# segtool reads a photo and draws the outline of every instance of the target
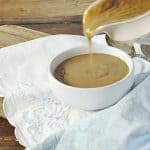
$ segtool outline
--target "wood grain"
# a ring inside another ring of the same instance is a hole
[[[13,25],[6,25],[4,26],[0,26],[0,47],[3,47],[8,46],[13,44],[17,44],[18,43],[23,42],[34,39],[45,36],[49,35],[48,34],[36,31],[35,31],[21,27]]]
[[[82,33],[82,23],[74,22],[63,22],[59,23],[54,23],[38,24],[34,24],[22,25],[20,26],[26,27],[31,29],[36,30],[47,33],[52,34],[74,34],[81,35]]]
[[[14,135],[14,128],[9,124],[7,120],[0,118],[0,150],[22,150],[24,149],[21,145],[20,146],[16,140],[15,136]]]
[[[0,117],[5,118],[5,117],[3,109],[3,99],[4,98],[0,97]]]
[[[0,0],[0,24],[19,24],[38,23],[48,23],[62,21],[60,22],[68,21],[72,21],[70,22],[76,21],[74,22],[81,21],[83,11],[93,2],[96,0]]]

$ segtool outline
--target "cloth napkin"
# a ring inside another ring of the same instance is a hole
[[[133,89],[117,104],[107,109],[102,110],[75,124],[63,131],[57,134],[49,136],[46,140],[36,146],[31,150],[149,150],[150,148],[150,90],[150,73],[142,74],[136,77],[136,81]]]
[[[106,134],[104,129],[104,125],[111,126],[116,129],[120,127],[124,130],[122,120],[118,117],[125,104],[119,104],[131,98],[123,98],[126,100],[121,100],[114,108],[117,112],[116,106],[119,107],[117,116],[115,111],[111,111],[112,107],[99,112],[87,112],[79,110],[75,110],[69,106],[64,104],[52,94],[48,80],[48,68],[50,59],[67,49],[79,46],[87,45],[87,41],[83,36],[63,35],[56,35],[39,39],[23,43],[0,49],[0,95],[4,97],[4,108],[5,114],[8,120],[15,128],[15,134],[19,143],[30,149],[67,149],[66,145],[70,149],[92,149],[83,147],[89,143],[90,138],[95,139],[95,144],[93,143],[96,147],[96,139],[101,139],[103,144],[107,146],[107,137],[109,139],[108,135],[115,139],[116,136],[111,130],[112,134]],[[142,74],[150,70],[150,64],[142,59],[134,58],[135,74],[140,74],[140,76],[137,80],[136,84],[143,85],[144,90],[145,85],[139,83],[145,79],[148,74]],[[93,41],[102,44],[106,44],[104,36],[96,36]],[[87,120],[84,120],[71,127],[70,125],[74,124],[83,118],[89,117]],[[96,130],[91,133],[89,127],[93,125]],[[86,135],[76,137],[76,135],[80,135],[82,128]],[[113,125],[112,121],[121,122],[119,126]],[[118,131],[118,139],[122,136],[125,138],[124,134]],[[146,86],[146,90],[138,92],[145,96],[144,91],[148,93],[148,89]],[[102,134],[97,135],[99,127],[101,127]],[[132,124],[129,120],[128,123],[124,124],[124,126]],[[127,117],[130,116],[130,111],[126,112]],[[112,114],[103,113],[108,111]],[[96,127],[99,123],[102,126]],[[132,127],[136,129],[134,123]],[[137,95],[133,93],[133,97]],[[101,117],[101,121],[97,119]],[[70,140],[66,138],[70,136]],[[83,144],[79,142],[83,140]],[[81,145],[81,147],[77,147],[77,145]],[[99,137],[104,137],[105,134],[105,139]],[[101,146],[100,148],[106,150],[105,149]],[[148,80],[146,83],[150,83]],[[127,95],[126,97],[131,97]],[[92,137],[89,136],[90,133]],[[135,89],[139,86],[135,87]]]

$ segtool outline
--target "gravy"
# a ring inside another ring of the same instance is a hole
[[[59,65],[56,69],[54,73],[54,76],[60,81],[64,83],[75,87],[88,88],[100,87],[103,86],[108,85],[120,80],[128,74],[129,70],[127,64],[123,61],[117,57],[111,55],[105,54],[99,54],[93,53],[92,55],[93,57],[92,72],[89,63],[89,54],[84,54],[76,56],[73,57],[66,60]]]

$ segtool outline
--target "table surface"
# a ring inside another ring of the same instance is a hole
[[[51,34],[59,34],[63,33],[68,34],[78,34],[76,35],[82,34],[82,28],[81,23],[58,23],[56,24],[51,24],[33,25],[24,25],[22,26],[26,27],[40,31],[45,32]],[[6,119],[0,118],[0,150],[20,150],[25,149],[20,145],[18,143],[14,135],[14,128],[10,125]]]

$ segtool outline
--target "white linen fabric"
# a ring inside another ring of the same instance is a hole
[[[87,45],[87,40],[83,36],[65,35],[55,35],[35,40],[23,43],[0,49],[0,96],[4,96],[4,108],[5,114],[8,120],[15,128],[15,134],[19,142],[23,145],[29,149],[37,145],[52,135],[58,135],[71,124],[93,113],[94,112],[88,112],[77,110],[75,110],[69,106],[62,103],[52,94],[48,80],[48,68],[50,60],[55,56],[60,53],[67,49],[74,48],[72,47]],[[150,70],[150,63],[136,57],[134,60],[135,70],[135,74],[146,72]],[[102,44],[106,44],[104,35],[94,37],[94,42],[98,42]]]
[[[150,85],[150,73],[146,74],[142,74],[138,77],[136,77],[136,81],[134,87],[129,93],[120,100],[117,104],[113,106],[98,112],[82,120],[66,129],[58,134],[53,135],[49,135],[46,139],[31,149],[32,150],[149,150],[150,148],[150,91],[149,93]]]

